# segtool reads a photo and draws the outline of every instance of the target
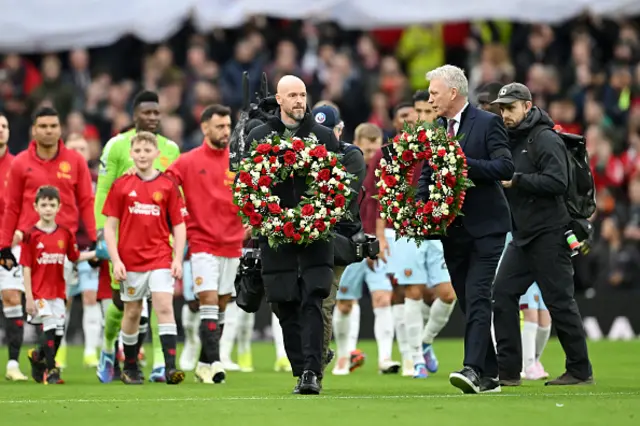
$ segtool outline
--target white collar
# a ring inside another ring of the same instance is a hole
[[[461,110],[453,117],[448,120],[452,119],[455,120],[456,123],[461,124],[461,120],[462,114],[469,105],[469,104],[468,100],[463,106]]]

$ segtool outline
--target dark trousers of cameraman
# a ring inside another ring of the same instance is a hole
[[[273,250],[264,239],[260,239],[260,245],[262,256],[262,275],[267,301],[276,305],[278,315],[283,332],[285,348],[292,367],[293,376],[299,377],[306,370],[314,372],[318,377],[322,377],[324,323],[322,306],[323,300],[329,296],[333,280],[334,255],[332,242],[319,241],[308,246],[282,245]]]
[[[574,298],[573,269],[571,259],[571,252],[561,229],[544,233],[522,246],[516,246],[512,240],[505,251],[498,270],[493,289],[493,299],[494,323],[500,379],[505,380],[519,380],[522,367],[522,352],[519,313],[519,299],[534,281],[538,284],[544,301],[547,306],[561,344],[566,355],[566,371],[578,379],[585,380],[592,376],[592,370],[587,351],[586,336],[577,303]]]

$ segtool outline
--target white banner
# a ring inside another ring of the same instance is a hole
[[[640,16],[640,0],[505,0],[405,0],[401,2],[390,0],[316,0],[307,3],[296,0],[24,0],[0,0],[0,53],[12,51],[25,53],[64,50],[76,47],[91,47],[107,45],[130,33],[145,41],[152,43],[161,41],[176,33],[186,20],[192,17],[197,28],[202,32],[215,28],[235,28],[252,15],[265,15],[284,18],[297,19],[332,20],[349,29],[368,29],[386,27],[401,27],[420,23],[466,21],[488,19],[505,19],[514,21],[558,23],[576,16],[587,10],[604,16]]]

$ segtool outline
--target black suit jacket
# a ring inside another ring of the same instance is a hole
[[[508,233],[511,229],[510,210],[500,182],[511,180],[514,170],[507,132],[500,117],[493,114],[468,105],[462,115],[457,135],[461,137],[459,142],[467,158],[469,178],[474,182],[474,187],[468,189],[462,209],[463,216],[455,221],[460,220],[471,236],[477,238],[491,234]],[[431,182],[431,168],[425,161],[418,186],[418,199],[426,201],[430,195],[428,187]],[[443,118],[438,120],[439,124],[446,125]]]

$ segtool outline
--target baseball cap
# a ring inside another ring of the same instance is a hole
[[[498,98],[494,101],[490,103],[495,104],[510,104],[514,102],[519,100],[526,101],[532,101],[532,97],[531,93],[528,88],[524,85],[520,83],[512,83],[502,87],[498,94]]]
[[[312,111],[312,115],[316,123],[326,127],[332,129],[341,123],[339,112],[334,108],[328,105],[324,105],[313,109]]]
[[[503,86],[503,84],[499,82],[491,82],[486,84],[479,88],[477,96],[478,102],[484,104],[492,102],[498,98],[498,94],[500,90]]]

